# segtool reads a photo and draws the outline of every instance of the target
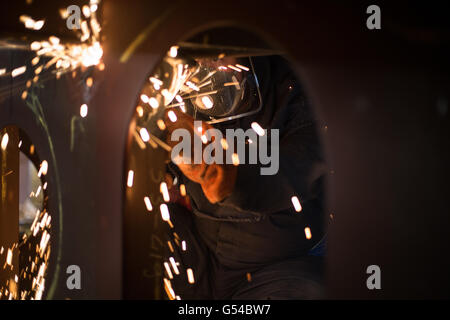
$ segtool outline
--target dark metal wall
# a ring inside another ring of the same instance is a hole
[[[54,298],[120,298],[129,284],[122,282],[123,267],[122,243],[125,153],[129,125],[139,91],[148,74],[171,45],[209,27],[230,25],[248,28],[288,54],[313,100],[324,129],[323,134],[331,175],[328,186],[329,210],[335,218],[330,230],[328,264],[329,296],[333,298],[401,298],[448,297],[450,243],[448,233],[450,222],[447,202],[448,186],[448,101],[449,97],[448,32],[439,22],[440,14],[422,13],[404,3],[382,6],[382,30],[370,31],[365,26],[367,4],[342,5],[335,2],[312,2],[289,1],[263,2],[163,1],[105,1],[103,8],[104,60],[107,69],[95,79],[93,90],[85,94],[80,79],[70,77],[49,81],[39,94],[45,108],[56,161],[51,159],[48,135],[36,125],[34,118],[17,94],[0,102],[0,125],[15,123],[27,131],[44,159],[49,159],[50,170],[58,171],[59,177],[49,175],[50,184],[60,186],[59,191],[48,189],[56,212],[60,202],[63,213],[56,222],[64,228],[55,245],[61,249],[58,276]],[[89,99],[89,114],[84,123],[85,132],[78,136],[74,152],[69,149],[71,117],[79,112],[79,107],[87,95]],[[80,264],[84,276],[81,291],[68,291],[65,286],[65,267],[70,264]],[[382,272],[382,290],[369,291],[366,287],[366,267],[371,264],[380,265]],[[24,58],[24,54],[0,51],[1,61],[11,65]]]

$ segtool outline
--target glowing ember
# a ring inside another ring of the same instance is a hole
[[[38,177],[41,177],[41,175],[46,175],[48,170],[48,162],[45,160],[43,160],[40,166],[40,168],[38,172]]]
[[[167,184],[164,182],[163,181],[160,185],[160,192],[162,193],[164,201],[169,202],[167,201],[171,201],[170,200]]]
[[[238,166],[239,164],[240,163],[238,154],[234,153],[233,152],[232,159],[233,165]]]
[[[132,187],[133,186],[134,172],[133,170],[129,170],[128,175],[127,181],[127,185],[128,187]]]
[[[12,71],[11,74],[11,75],[13,78],[18,76],[22,74],[26,71],[26,66],[22,66],[22,67],[17,68]]]
[[[147,96],[148,95],[142,94],[140,97],[142,101],[142,102],[147,103],[149,102],[149,97]]]
[[[232,65],[228,65],[228,69],[229,68],[238,72],[241,72],[242,70]]]
[[[40,49],[41,49],[41,43],[36,41],[35,41],[33,42],[32,42],[30,46],[31,50],[36,51]]]
[[[142,107],[140,106],[139,105],[136,109],[136,113],[137,112],[139,117],[142,117],[144,115],[144,111]]]
[[[256,133],[260,136],[264,136],[265,132],[265,131],[257,122],[253,122],[251,125],[251,126]]]
[[[302,207],[299,200],[297,196],[293,196],[291,199],[291,200],[296,211],[299,212],[302,210]]]
[[[194,271],[190,268],[187,269],[188,282],[191,284],[195,283],[195,281],[193,272]]]
[[[168,118],[169,116],[170,121],[175,122],[177,121],[177,117],[175,113],[173,111],[169,111],[168,114]]]
[[[186,81],[186,83],[185,83],[187,86],[195,91],[200,91],[199,87],[194,84],[194,83],[190,81]]]
[[[153,208],[150,200],[149,197],[144,197],[144,201],[147,209],[148,211],[152,211]]]
[[[167,273],[169,277],[169,279],[173,279],[173,276],[171,271],[170,268],[169,264],[166,262],[164,262],[164,266]]]
[[[163,120],[160,119],[157,121],[157,125],[160,130],[165,130],[166,128],[166,126]]]
[[[140,135],[142,139],[144,142],[148,142],[150,139],[149,133],[148,132],[146,128],[141,128],[140,131]]]
[[[8,249],[6,261],[6,264],[10,266],[12,265],[12,258],[13,254],[11,249],[9,247]]]
[[[174,300],[175,298],[175,294],[174,290],[173,290],[169,279],[164,278],[164,287],[168,296],[170,300]]]
[[[173,257],[170,257],[169,260],[176,275],[177,274],[178,276],[179,272],[179,271],[175,261]]]
[[[304,231],[305,233],[305,235],[308,240],[311,239],[312,236],[311,231],[309,227],[305,227]]]
[[[88,106],[86,104],[82,104],[84,105],[81,105],[80,110],[80,116],[84,118],[85,117],[87,116],[88,112]]]
[[[6,150],[9,140],[9,136],[8,133],[5,133],[2,138],[1,143],[0,142],[1,148],[2,150]]]
[[[172,46],[169,51],[169,56],[173,58],[175,58],[177,56],[178,50],[178,46]]]
[[[170,220],[170,216],[168,208],[166,204],[161,204],[160,206],[160,210],[162,218],[164,221],[168,221]]]
[[[156,98],[152,97],[150,98],[148,103],[149,103],[151,107],[155,109],[159,107],[159,104]]]
[[[237,67],[246,71],[247,71],[251,70],[249,68],[239,64],[236,64],[236,68]]]
[[[224,150],[227,150],[228,148],[228,144],[226,140],[227,139],[222,138],[221,141],[221,145]]]
[[[159,86],[159,88],[162,84],[163,86],[163,82],[157,78],[155,77],[151,77],[149,78],[150,82],[151,82],[155,85]]]
[[[181,196],[186,196],[186,188],[184,184],[180,184],[180,192]]]
[[[206,109],[209,109],[213,107],[213,101],[210,96],[203,96],[201,99],[202,102]]]
[[[30,17],[26,15],[21,15],[19,18],[19,19],[24,25],[27,29],[38,30],[39,30],[43,27],[45,22],[44,20],[40,20],[36,21]]]
[[[91,14],[91,11],[89,6],[85,5],[82,7],[82,11],[85,17],[89,18]]]

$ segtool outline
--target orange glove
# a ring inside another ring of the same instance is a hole
[[[194,119],[190,116],[174,108],[165,111],[165,122],[168,132],[167,143],[172,147],[180,142],[171,140],[172,131],[181,128],[188,130],[191,135],[191,164],[181,162],[176,164],[187,178],[201,185],[203,191],[207,199],[212,203],[216,203],[223,200],[233,192],[237,174],[237,167],[233,165],[223,164],[218,164],[214,163],[209,165],[204,162],[202,157],[202,163],[198,164],[193,164],[194,146],[194,138],[193,134],[201,137],[202,133],[196,128],[194,128]],[[177,117],[176,121],[172,122],[167,115],[169,111],[173,111]],[[202,121],[202,132],[207,132],[205,131],[214,127]],[[206,145],[202,144],[202,154],[203,156],[203,149]]]

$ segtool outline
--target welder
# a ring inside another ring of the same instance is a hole
[[[174,290],[182,299],[311,299],[322,298],[324,293],[322,253],[314,254],[314,250],[323,243],[325,231],[324,180],[326,171],[316,122],[309,102],[300,83],[284,57],[274,55],[257,57],[213,59],[198,59],[197,77],[208,78],[200,92],[211,92],[210,101],[198,98],[206,95],[197,94],[185,105],[188,110],[170,109],[177,115],[177,121],[170,121],[167,109],[165,122],[169,133],[167,143],[173,146],[175,142],[170,139],[171,133],[180,128],[188,130],[193,136],[201,136],[208,128],[215,128],[225,132],[227,128],[249,130],[254,122],[264,129],[279,129],[279,146],[270,152],[279,152],[279,167],[276,174],[262,175],[260,170],[263,164],[243,161],[239,163],[173,163],[169,165],[170,183],[185,184],[189,201],[169,204],[176,235],[186,241],[187,249],[171,253],[182,265],[195,271],[195,283],[189,283],[186,272],[172,280]],[[292,196],[300,200],[301,209],[293,207]],[[203,120],[201,130],[194,127],[194,120]],[[253,143],[258,141],[246,141],[246,147]]]

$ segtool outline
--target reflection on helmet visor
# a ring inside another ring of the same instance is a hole
[[[197,66],[194,72],[185,78],[184,84],[180,87],[178,103],[169,105],[169,107],[174,106],[180,106],[196,118],[218,122],[228,120],[258,111],[261,105],[258,83],[256,77],[250,58],[236,60],[236,59],[223,60],[219,59],[202,59],[196,60]]]

